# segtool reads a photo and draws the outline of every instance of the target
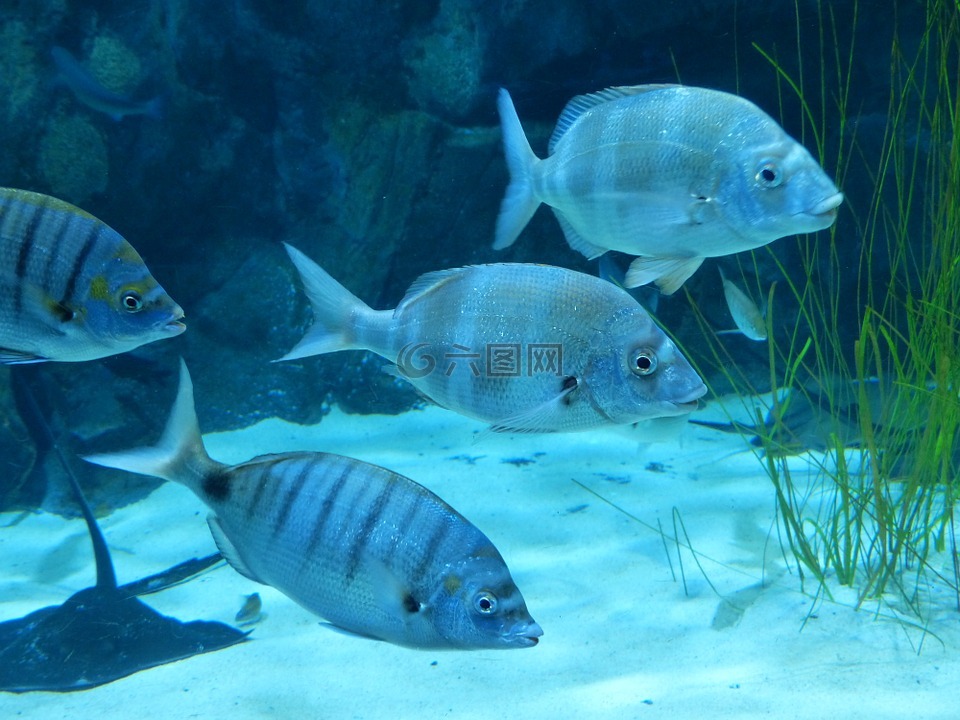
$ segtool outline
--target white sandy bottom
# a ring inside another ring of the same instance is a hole
[[[224,566],[186,584],[143,599],[151,606],[184,621],[202,619],[231,623],[246,594],[260,592],[265,614],[247,643],[146,671],[101,687],[77,693],[0,694],[1,718],[263,718],[570,718],[896,717],[953,718],[960,716],[954,696],[960,677],[960,619],[948,597],[937,598],[928,635],[903,623],[875,617],[876,604],[855,611],[851,593],[841,592],[843,602],[818,603],[801,592],[795,569],[788,572],[773,525],[774,497],[771,483],[742,438],[688,425],[676,440],[642,447],[638,431],[552,436],[490,435],[475,443],[477,424],[436,407],[395,417],[332,414],[314,429],[271,420],[243,431],[206,436],[211,456],[232,463],[263,453],[305,449],[337,452],[388,467],[430,487],[484,531],[499,548],[544,635],[537,647],[506,651],[439,652],[410,650],[334,632],[272,588],[257,585]],[[38,513],[8,528],[15,515],[0,515],[0,622],[61,601],[95,580],[83,523]],[[183,560],[215,551],[201,503],[186,489],[169,483],[141,502],[116,512],[101,522],[122,583],[155,573]],[[671,541],[679,517],[697,555]],[[576,479],[642,521],[633,520],[574,483]]]

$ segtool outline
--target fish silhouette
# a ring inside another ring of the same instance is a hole
[[[156,592],[188,580],[220,560],[220,554],[189,560],[160,573],[119,587],[106,542],[74,475],[51,435],[52,446],[60,457],[70,485],[87,525],[93,547],[97,577],[96,584],[74,594],[61,605],[42,608],[20,618],[0,623],[0,691],[19,693],[33,691],[70,692],[101,685],[149,668],[230,646],[245,640],[248,634],[222,623],[207,621],[182,622],[157,612],[138,599],[140,595]],[[32,422],[45,424],[35,404]]]

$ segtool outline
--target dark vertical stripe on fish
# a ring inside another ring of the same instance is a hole
[[[418,527],[420,526],[413,520],[424,504],[421,493],[416,493],[398,525],[402,529]],[[399,543],[390,543],[387,554],[384,560],[391,561],[394,557],[399,547]]]
[[[345,466],[326,494],[317,513],[317,517],[304,553],[301,568],[311,563],[316,551],[322,540],[327,523],[332,513],[336,501],[346,484],[348,479],[355,469],[355,464],[344,462]]]
[[[32,212],[20,238],[20,245],[15,268],[15,276],[18,281],[14,301],[14,309],[18,315],[22,312],[23,304],[23,295],[26,285],[26,277],[29,267],[30,256],[35,240],[36,231],[43,213],[43,206],[34,206],[23,203],[21,206],[25,212]]]
[[[63,242],[71,230],[76,216],[63,212],[49,212],[48,220],[57,223],[50,245],[47,251],[43,271],[43,287],[49,290],[51,294],[55,294],[54,285],[57,280],[56,273],[56,263],[60,255]]]
[[[427,568],[435,559],[436,552],[449,533],[450,529],[449,516],[446,514],[438,519],[436,525],[424,546],[423,554],[413,574],[414,579],[423,577]]]
[[[84,268],[86,262],[93,250],[99,233],[99,228],[97,223],[93,221],[85,237],[80,251],[74,260],[66,287],[60,302],[65,305],[72,306],[76,304],[72,302],[75,298],[75,294],[77,282]]]
[[[247,520],[251,520],[256,514],[262,501],[265,496],[265,491],[267,487],[270,473],[275,463],[271,462],[263,462],[259,464],[257,476],[254,481],[255,487],[253,495],[246,507],[246,514]]]
[[[280,512],[276,519],[273,529],[274,538],[281,533],[289,518],[291,511],[305,484],[306,479],[318,463],[317,458],[311,458],[308,462],[303,462],[303,466],[299,471],[293,481],[291,486],[286,493],[284,497]],[[281,464],[277,464],[282,468],[286,463]]]
[[[387,482],[387,487],[378,492],[371,507],[365,515],[361,529],[354,535],[348,555],[346,577],[347,582],[352,580],[359,565],[362,552],[367,549],[374,528],[389,505],[398,484],[395,478]]]

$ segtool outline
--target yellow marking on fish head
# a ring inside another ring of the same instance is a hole
[[[98,300],[106,302],[110,300],[111,295],[108,281],[106,277],[102,275],[97,275],[92,278],[90,282],[89,293],[91,299]]]
[[[452,596],[458,593],[463,584],[461,579],[458,575],[450,574],[444,580],[444,588],[448,594]]]
[[[132,291],[140,294],[144,296],[151,290],[156,287],[156,282],[151,278],[135,282],[131,282],[124,285],[118,291],[121,296],[124,294]]]

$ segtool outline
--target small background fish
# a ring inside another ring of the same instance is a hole
[[[163,112],[163,96],[157,96],[148,100],[136,100],[112,91],[103,86],[69,51],[62,47],[57,46],[51,49],[51,56],[57,69],[58,77],[81,103],[93,109],[106,114],[118,121],[129,115],[145,115],[155,119],[161,119]]]
[[[718,267],[723,287],[723,292],[728,308],[738,330],[720,330],[717,334],[739,332],[749,339],[756,341],[765,341],[767,337],[767,329],[764,314],[750,297],[734,283],[727,278],[722,268]]]
[[[257,624],[262,618],[262,601],[259,593],[255,592],[245,597],[243,604],[240,610],[236,613],[235,620],[237,624],[243,626]]]

